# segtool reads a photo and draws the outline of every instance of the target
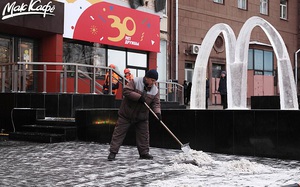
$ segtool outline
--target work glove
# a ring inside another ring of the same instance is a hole
[[[138,101],[139,102],[144,104],[146,102],[144,97],[142,96],[141,96]]]
[[[160,113],[155,113],[159,121],[161,121],[162,117]]]

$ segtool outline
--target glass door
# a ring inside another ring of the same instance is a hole
[[[11,67],[12,67],[10,63],[12,62],[12,44],[11,39],[2,37],[0,35],[0,89],[1,87],[0,91],[3,92],[9,92],[11,91],[12,81],[12,71]]]
[[[21,62],[33,62],[33,57],[34,45],[33,41],[21,39],[19,39],[18,45],[19,51],[18,60]],[[27,72],[23,72],[23,70],[21,70],[20,80],[19,83],[19,87],[22,88],[22,91],[34,91],[34,82],[33,65],[26,65],[25,70]],[[23,79],[26,79],[25,83],[24,81],[23,83]]]
[[[219,82],[221,73],[221,71],[226,69],[225,65],[217,64],[213,63],[212,66],[212,77],[210,83],[210,93],[211,99],[212,105],[220,105],[221,103],[221,98],[219,92],[217,91],[219,86]]]
[[[15,37],[0,35],[0,92],[4,93],[5,92],[28,91],[34,91],[35,89],[34,82],[33,65],[27,65],[25,69],[25,73],[23,75],[21,69],[18,68],[17,62],[34,62],[34,41],[32,40]]]

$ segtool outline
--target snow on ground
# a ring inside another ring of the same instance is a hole
[[[51,144],[45,144],[11,141],[0,142],[0,186],[74,186],[78,187],[83,186],[137,186],[160,187],[211,187],[232,187],[237,186],[260,187],[273,187],[286,185],[300,182],[300,161],[252,157],[244,157],[238,156],[207,153],[190,149],[188,155],[180,150],[155,148],[151,148],[150,151],[154,158],[153,160],[140,160],[136,147],[130,146],[122,146],[116,160],[111,162],[107,161],[108,151],[109,145],[90,142],[70,142]],[[198,164],[196,165],[188,164],[191,158]]]

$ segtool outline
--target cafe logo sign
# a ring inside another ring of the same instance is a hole
[[[50,16],[54,16],[55,6],[56,5],[52,5],[52,1],[50,1],[46,4],[41,4],[41,0],[31,0],[29,4],[26,3],[18,4],[15,1],[11,3],[10,2],[5,5],[3,10],[2,13],[2,20],[5,20],[13,17],[27,15],[43,15],[43,17]]]

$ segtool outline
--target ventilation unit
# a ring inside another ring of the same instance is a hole
[[[191,45],[191,54],[198,54],[201,46],[199,45]]]

